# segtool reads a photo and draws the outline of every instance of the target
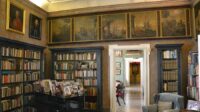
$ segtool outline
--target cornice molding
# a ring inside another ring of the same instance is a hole
[[[78,15],[82,14],[97,13],[103,12],[118,11],[128,10],[141,9],[158,8],[166,7],[170,7],[187,6],[192,6],[192,1],[190,0],[169,0],[167,1],[162,1],[141,3],[131,3],[127,4],[113,5],[104,6],[92,7],[76,9],[62,11],[50,12],[49,13],[49,17],[56,17],[65,16]]]

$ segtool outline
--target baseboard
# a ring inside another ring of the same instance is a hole
[[[110,108],[103,108],[103,112],[110,112]]]

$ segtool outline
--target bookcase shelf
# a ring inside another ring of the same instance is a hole
[[[102,48],[100,47],[96,47],[94,48],[63,48],[51,49],[52,53],[52,60],[53,58],[52,65],[52,74],[52,79],[54,79],[58,81],[67,80],[73,80],[82,83],[85,89],[84,100],[84,109],[82,109],[86,112],[102,112],[102,79],[101,60],[101,56]],[[65,68],[66,69],[61,69],[61,68]]]
[[[198,61],[198,52],[192,51],[191,51],[188,56],[188,77],[187,92],[187,98],[191,100],[199,100],[199,71],[198,64],[199,66]]]
[[[166,92],[178,94],[182,94],[181,91],[181,63],[180,59],[181,51],[182,44],[157,44],[156,46],[157,50],[158,68],[158,80],[159,78],[158,88],[159,92]]]
[[[25,104],[25,97],[27,97],[31,95],[35,95],[31,92],[31,88],[29,94],[26,93],[27,89],[26,85],[33,85],[33,81],[43,78],[43,51],[44,47],[42,47],[34,45],[16,41],[14,41],[7,39],[2,39],[0,38],[0,84],[1,90],[0,97],[1,101],[0,106],[0,112],[26,112],[25,109],[24,105],[28,105],[30,104]],[[35,72],[39,73],[37,74],[39,75],[35,75]],[[29,112],[34,112],[30,110]],[[30,107],[33,108],[35,107]]]

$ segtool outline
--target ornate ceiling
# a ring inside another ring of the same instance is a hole
[[[154,3],[153,2],[157,3],[160,2],[176,2],[174,1],[181,2],[188,2],[188,1],[192,2],[194,0],[29,0],[32,2],[37,5],[43,9],[48,12],[53,12],[58,11],[69,10],[85,8],[92,7],[104,6],[117,5],[128,4],[126,5],[137,3],[144,3],[144,6],[148,1],[148,3],[150,2]]]

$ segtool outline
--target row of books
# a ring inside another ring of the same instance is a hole
[[[166,59],[176,59],[177,57],[177,50],[167,50],[163,52],[163,58]]]
[[[163,65],[163,69],[177,69],[178,65],[177,64],[177,60],[163,60],[162,65]]]
[[[2,47],[2,56],[6,56],[17,57],[23,57],[23,50],[21,49],[9,47]]]
[[[197,100],[199,100],[199,88],[195,87],[192,87],[188,86],[187,89],[187,96],[190,98]]]
[[[40,72],[28,72],[24,73],[24,81],[35,81],[40,79]]]
[[[26,84],[24,87],[24,93],[32,93],[33,91],[33,85],[31,84]]]
[[[75,59],[78,60],[96,60],[96,53],[90,53],[92,52],[88,53],[79,53],[75,55]]]
[[[167,91],[172,92],[173,90],[173,92],[176,91],[177,91],[178,87],[178,86],[177,82],[165,82],[164,85],[164,89],[163,87],[164,91]]]
[[[56,56],[57,60],[75,60],[75,56],[74,55],[76,54],[72,53],[65,53],[67,54],[61,53],[63,54],[57,54]]]
[[[76,70],[75,73],[75,77],[80,77],[78,78],[87,77],[97,77],[97,71],[95,70]]]
[[[178,80],[178,70],[174,70],[172,71],[163,71],[163,80]]]
[[[97,67],[97,66],[96,62],[80,62],[77,64],[77,68],[80,69],[96,69]]]
[[[40,61],[32,61],[34,62],[30,61],[26,61],[28,62],[24,62],[24,70],[39,70],[40,68]]]
[[[192,64],[192,63],[188,65],[188,67],[190,75],[199,75],[199,65],[197,64]]]
[[[73,53],[75,54],[71,53],[62,54],[64,53],[60,54],[57,54],[56,58],[58,59],[56,60],[96,60],[96,53]]]
[[[21,97],[16,97],[18,98],[7,100],[5,100],[1,101],[2,105],[3,111],[7,111],[15,108],[20,107],[23,105],[23,98]]]
[[[73,72],[56,72],[55,75],[55,79],[59,79],[68,80],[73,80],[74,79],[74,75]]]
[[[25,50],[24,52],[25,58],[38,59],[40,59],[40,55],[41,55],[40,51],[29,50]]]
[[[58,70],[72,70],[74,68],[74,64],[73,63],[69,63],[65,62],[66,63],[55,63],[55,69]]]
[[[84,79],[84,86],[96,86],[97,84],[97,79]]]
[[[193,52],[192,50],[188,56],[188,78],[187,93],[188,99],[199,100],[199,71],[198,56],[198,52]]]
[[[85,96],[97,96],[97,88],[89,87],[91,88],[87,88],[85,92]]]
[[[196,76],[196,77],[188,75],[188,85],[191,86],[199,87],[199,76]]]
[[[85,110],[86,109],[90,109],[95,110],[97,108],[97,104],[94,102],[85,102],[84,105]]]
[[[6,74],[2,75],[2,84],[13,83],[18,82],[22,82],[23,80],[23,76],[20,72],[20,74]]]
[[[16,62],[13,60],[3,60],[2,63],[1,69],[4,70],[16,70]],[[20,68],[22,69],[21,65]]]
[[[2,94],[1,95],[2,98],[11,96],[16,95],[22,94],[23,92],[23,85],[17,85],[19,86],[9,87],[2,87],[1,90]]]

